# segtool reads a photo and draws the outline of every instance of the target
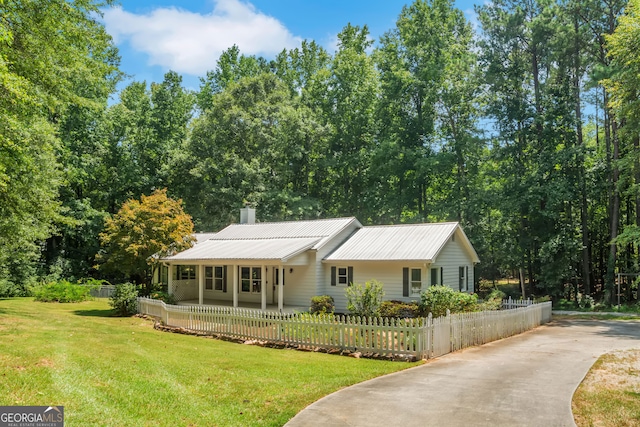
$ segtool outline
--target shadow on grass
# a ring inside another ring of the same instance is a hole
[[[104,317],[115,317],[116,315],[113,309],[93,309],[91,310],[76,310],[72,313],[79,316]]]

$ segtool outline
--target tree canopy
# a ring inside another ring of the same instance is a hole
[[[551,0],[496,0],[476,7],[479,27],[475,28],[451,0],[416,0],[404,6],[395,23],[377,41],[371,38],[368,27],[346,24],[338,36],[336,51],[331,53],[310,39],[271,58],[243,54],[238,46],[229,46],[195,92],[183,87],[181,75],[168,70],[162,82],[133,82],[115,93],[119,76],[117,51],[98,18],[101,3],[90,1],[3,1],[0,10],[0,294],[20,293],[32,279],[53,274],[72,279],[103,273],[95,271],[98,236],[114,233],[116,213],[126,201],[165,187],[164,195],[183,199],[185,215],[192,216],[196,231],[214,231],[236,220],[238,207],[249,201],[257,207],[260,220],[306,219],[355,215],[365,224],[460,221],[482,260],[475,275],[489,281],[506,275],[520,278],[523,293],[575,298],[579,292],[610,301],[616,272],[640,272],[640,119],[638,115],[638,1]],[[165,249],[138,240],[132,252],[144,257]],[[134,237],[156,219],[141,216],[129,223]],[[637,284],[623,284],[624,299],[637,300]],[[128,274],[146,269],[145,263],[125,267]]]
[[[104,230],[99,236],[104,251],[99,254],[100,269],[109,272],[119,273],[129,277],[138,283],[148,283],[161,258],[189,248],[194,244],[194,231],[191,217],[184,212],[181,200],[173,200],[167,196],[167,189],[154,191],[150,196],[142,195],[140,200],[133,199],[126,201],[114,216],[106,219]]]

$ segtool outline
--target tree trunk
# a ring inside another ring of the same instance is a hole
[[[613,171],[612,176],[612,199],[610,215],[611,224],[609,257],[607,265],[607,283],[606,287],[609,291],[610,303],[613,299],[615,282],[615,273],[617,252],[617,248],[614,242],[618,235],[620,201],[620,197],[618,188],[619,174],[619,169],[617,163],[619,156],[619,142],[617,132],[617,128],[616,119],[611,120],[611,139],[613,151],[612,164]]]

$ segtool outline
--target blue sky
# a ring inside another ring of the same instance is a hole
[[[296,47],[303,39],[314,40],[333,53],[336,45],[336,36],[347,23],[354,25],[367,25],[374,40],[393,27],[398,16],[407,1],[393,0],[306,0],[193,0],[189,1],[167,0],[122,0],[119,6],[103,10],[105,26],[119,47],[121,56],[121,70],[132,76],[125,84],[133,80],[152,82],[161,82],[165,71],[172,70],[182,74],[186,88],[197,89],[199,85],[199,77],[215,67],[216,61],[222,51],[234,44],[238,45],[243,54],[252,54],[272,58],[283,49]],[[455,4],[470,19],[474,18],[472,0],[457,0]]]

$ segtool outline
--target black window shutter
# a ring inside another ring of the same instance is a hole
[[[337,267],[333,266],[331,268],[331,286],[336,286],[336,268]]]
[[[227,267],[228,266],[224,265],[223,270],[223,292],[227,293]]]
[[[348,267],[348,286],[352,286],[351,285],[353,282],[353,267]]]
[[[403,268],[403,296],[405,297],[409,297],[409,268]]]

